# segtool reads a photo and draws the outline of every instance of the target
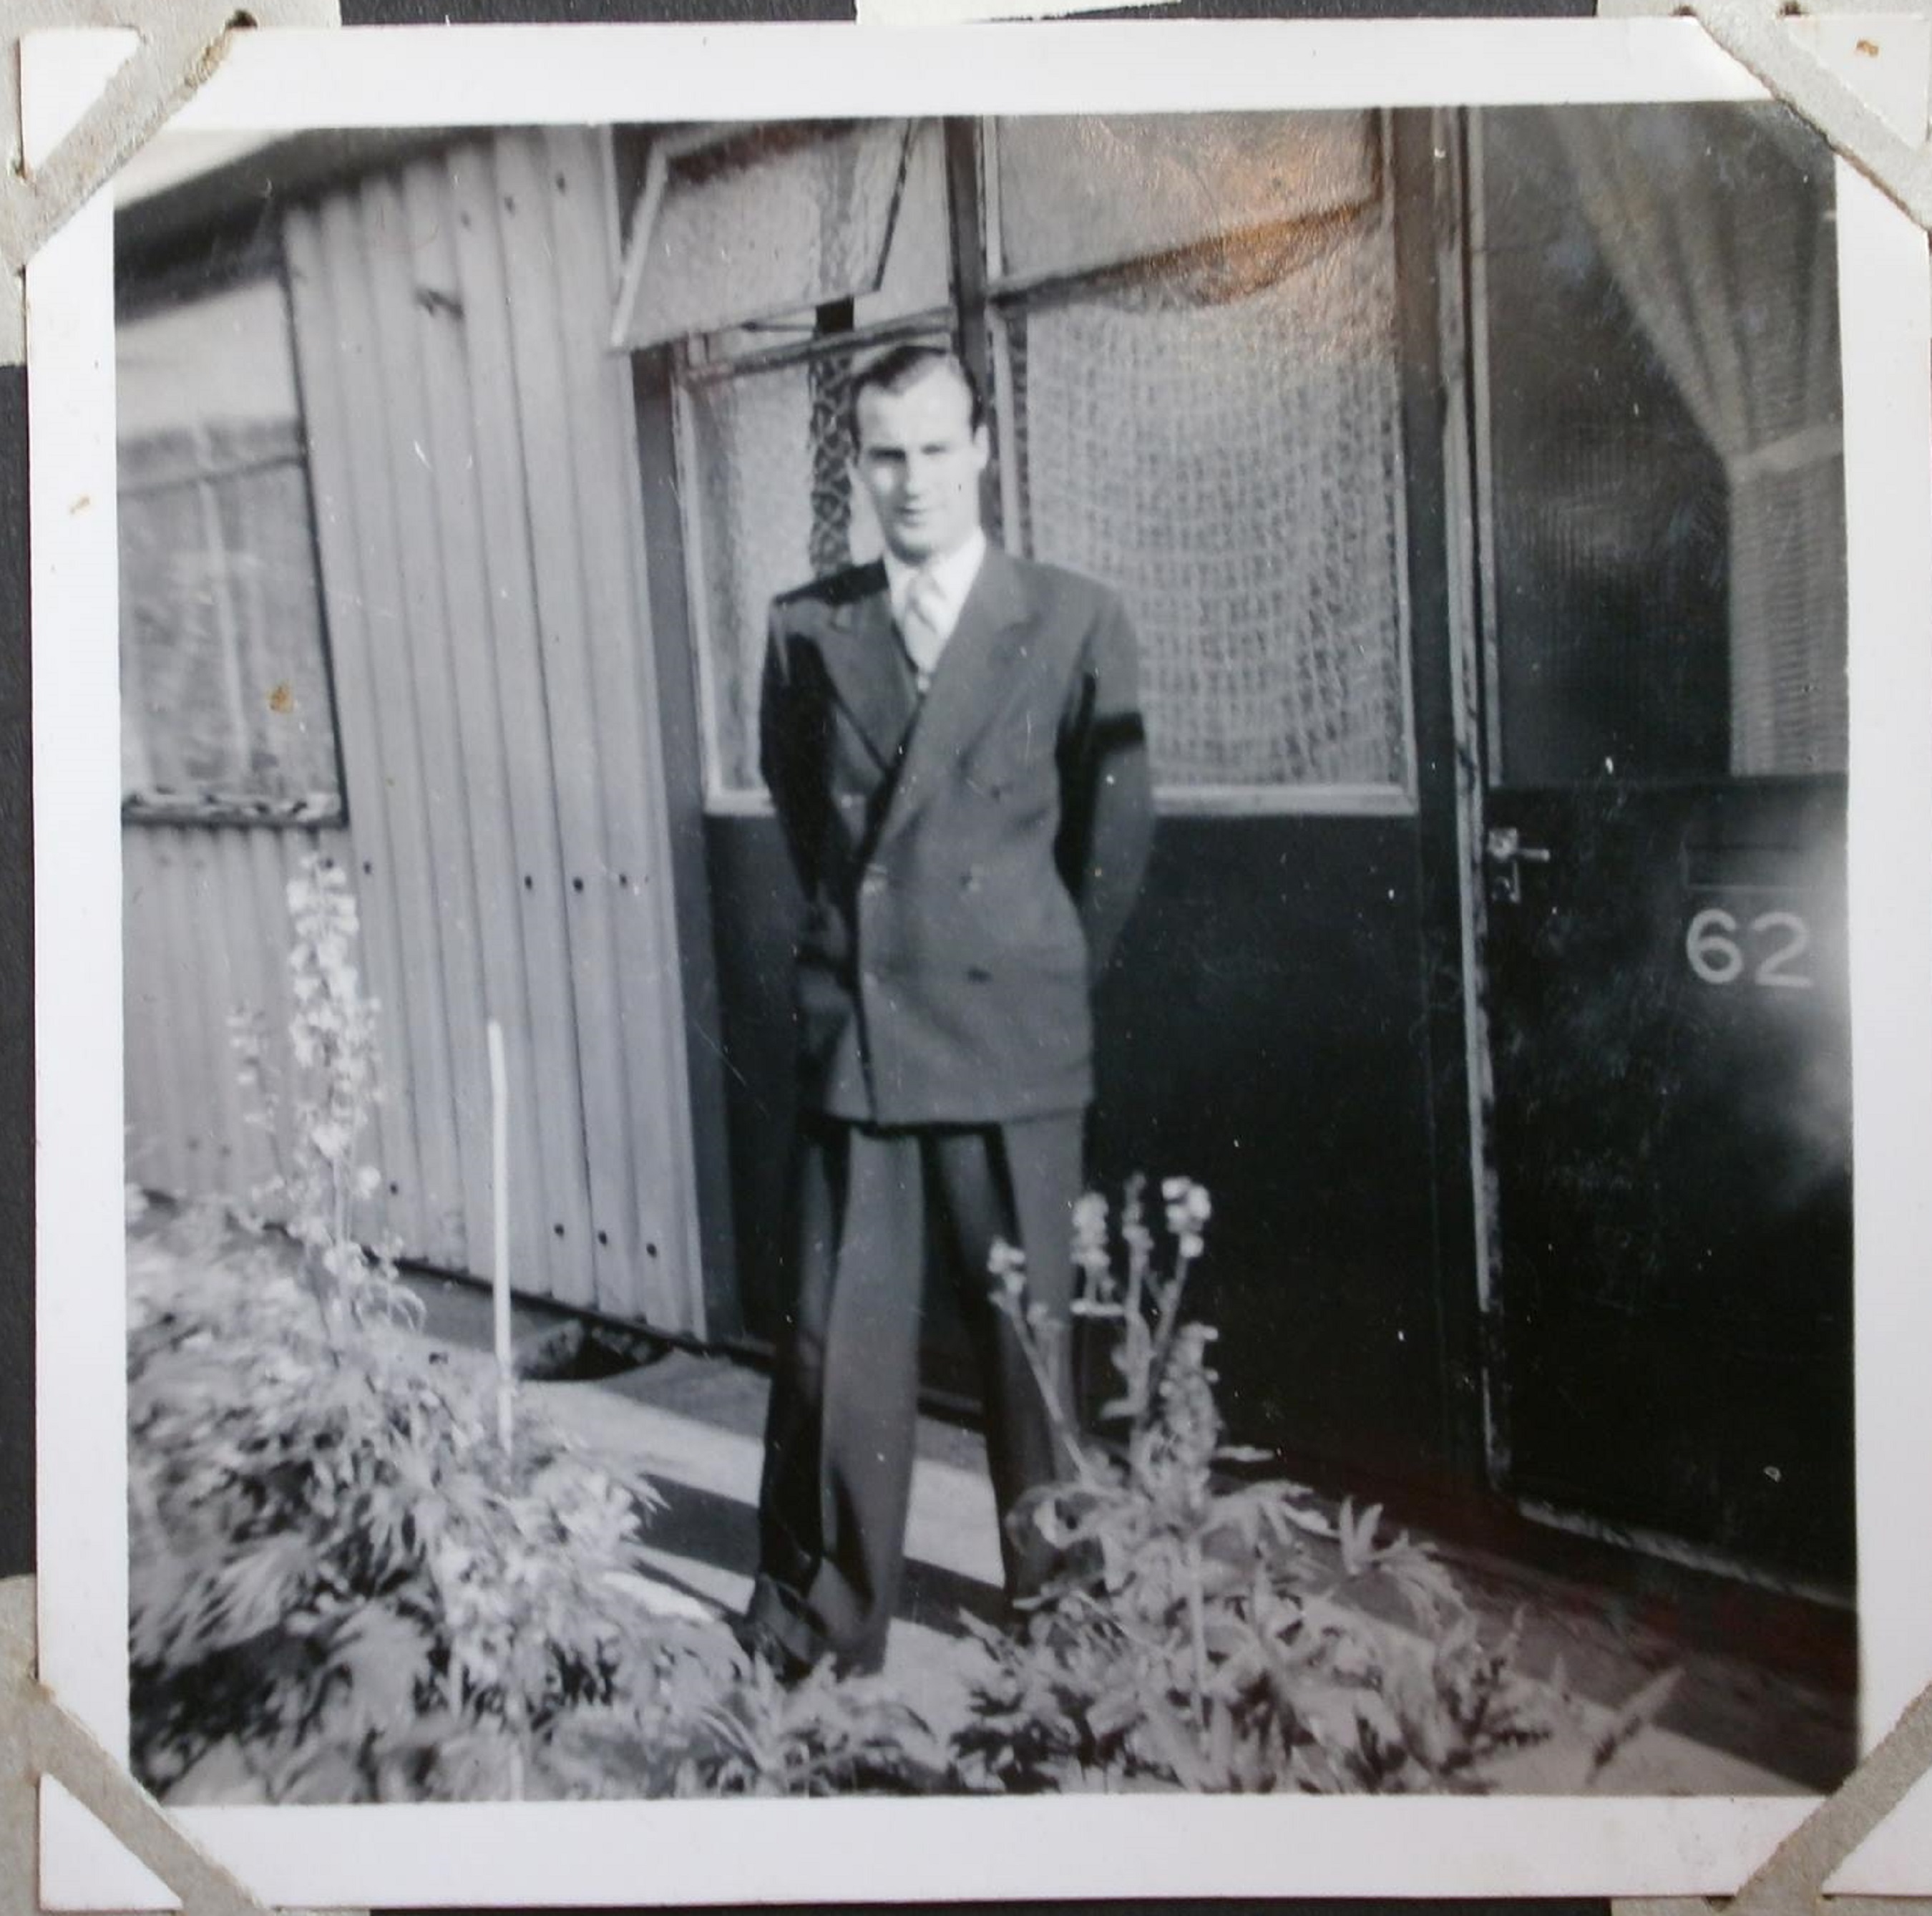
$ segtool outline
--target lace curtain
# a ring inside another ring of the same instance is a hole
[[[1158,777],[1168,787],[1391,788],[1407,782],[1402,482],[1392,239],[1386,218],[1376,209],[1315,228],[1210,249],[1205,257],[1023,308],[1009,330],[1024,543],[1028,552],[1106,580],[1124,595],[1140,638],[1144,698]]]
[[[1730,575],[1731,770],[1740,776],[1843,769],[1847,731],[1843,458],[1830,166],[1823,146],[1778,110],[1742,117],[1737,107],[1634,107],[1544,114],[1610,268],[1701,431],[1723,464],[1727,490]],[[1739,152],[1739,128],[1748,128],[1749,152]]]

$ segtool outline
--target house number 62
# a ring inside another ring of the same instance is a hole
[[[1756,960],[1750,981],[1760,987],[1774,989],[1810,989],[1814,980],[1796,968],[1810,942],[1810,930],[1803,918],[1789,911],[1772,911],[1754,917],[1744,929]],[[1685,950],[1691,969],[1700,980],[1712,985],[1729,986],[1743,978],[1751,962],[1741,940],[1739,920],[1729,911],[1714,907],[1700,911],[1691,920],[1686,932]]]

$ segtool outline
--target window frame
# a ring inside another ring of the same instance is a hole
[[[314,585],[316,660],[326,707],[334,793],[290,800],[250,796],[244,790],[172,794],[133,788],[123,791],[121,810],[123,823],[302,830],[346,827],[349,822],[349,797],[326,582],[321,559],[299,358],[294,348],[292,293],[279,221],[263,218],[244,227],[222,227],[187,251],[138,251],[116,260],[116,327],[169,306],[185,306],[262,279],[274,281],[286,326],[295,397],[295,446],[286,455],[205,464],[200,445],[190,470],[128,483],[122,474],[118,434],[116,448],[116,498],[192,486],[204,518],[214,504],[212,488],[220,481],[256,472],[290,469],[299,473],[304,496],[306,535]],[[124,696],[119,720],[124,734],[129,720]],[[232,658],[240,658],[239,638],[227,641]]]
[[[943,119],[950,156],[970,139],[971,164],[949,164],[947,217],[957,264],[948,305],[843,331],[816,333],[751,350],[713,353],[706,338],[686,339],[658,350],[668,353],[688,635],[694,651],[704,814],[723,818],[770,818],[774,807],[764,785],[735,786],[722,776],[719,699],[700,512],[694,508],[700,476],[693,407],[698,388],[829,355],[867,351],[909,338],[947,336],[971,363],[982,367],[994,449],[994,532],[1011,530],[1019,499],[1008,339],[1011,316],[1045,296],[1070,299],[1082,287],[1141,273],[1192,250],[1186,248],[1105,266],[1001,275],[996,117]],[[1419,810],[1408,540],[1408,460],[1398,395],[1395,467],[1391,483],[1396,563],[1393,568],[1397,623],[1395,677],[1400,689],[1401,776],[1386,782],[1303,784],[1156,784],[1159,812],[1174,816],[1413,818]],[[1375,197],[1366,214],[1393,248],[1395,211],[1389,158],[1392,117],[1385,110],[1376,115]],[[1391,364],[1400,380],[1400,283],[1387,321]],[[1240,234],[1277,230],[1266,225],[1234,230]]]

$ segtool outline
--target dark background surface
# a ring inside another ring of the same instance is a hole
[[[32,883],[31,863],[31,738],[28,635],[26,378],[19,368],[0,368],[0,1147],[10,1174],[0,1179],[0,1575],[28,1572],[34,1566],[32,1434],[33,1252]],[[620,0],[342,0],[344,25],[480,24],[536,21],[704,21],[847,19],[851,14],[838,0],[676,0],[674,5],[624,5]],[[1194,5],[1138,11],[1136,17],[1587,17],[1594,10],[1583,0],[1492,0],[1481,8],[1428,0],[1393,5],[1355,0],[1316,7],[1197,0]],[[1239,1916],[1284,1905],[1249,1900],[1160,1905],[1171,1910]],[[1330,1902],[1296,1905],[1314,1912],[1394,1912],[1426,1905]],[[1596,1916],[1608,1905],[1596,1900],[1522,1905],[1551,1916]],[[1054,1905],[1073,1916],[1132,1905],[1083,1902]],[[994,1905],[957,1904],[958,1916],[986,1916]]]

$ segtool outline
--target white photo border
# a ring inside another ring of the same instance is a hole
[[[189,1809],[178,1825],[269,1902],[313,1906],[891,1901],[1126,1896],[1720,1894],[1732,1891],[1813,1806],[1809,1798],[1264,1798],[1138,1797]],[[244,35],[172,125],[183,131],[277,133],[314,127],[582,124],[899,113],[1015,113],[1763,99],[1763,89],[1689,20],[1608,22],[1074,23],[927,29],[786,26],[289,30]],[[38,1451],[41,1675],[59,1701],[124,1762],[128,1744],[120,856],[111,196],[104,191],[77,213],[28,268],[38,1078]],[[1925,236],[1870,184],[1840,162],[1838,209],[1850,574],[1851,782],[1849,865],[1852,967],[1862,1747],[1868,1749],[1932,1677],[1932,1497],[1926,1495],[1932,1295],[1922,1273],[1932,1215],[1922,1141],[1932,1133],[1932,470],[1928,470]],[[31,165],[97,93],[128,37],[63,31],[29,41],[22,69]],[[88,1907],[87,1859],[57,1848],[43,1859],[48,1906]]]

